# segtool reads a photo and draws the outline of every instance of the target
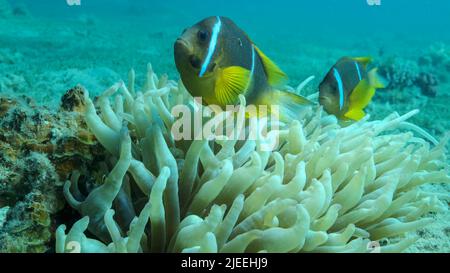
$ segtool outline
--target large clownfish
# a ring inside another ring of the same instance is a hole
[[[231,19],[220,16],[213,16],[205,19],[185,30],[176,41],[174,46],[175,62],[184,85],[193,97],[201,97],[203,102],[208,105],[214,104],[220,106],[223,110],[228,105],[234,105],[238,103],[240,94],[244,95],[248,104],[269,106],[278,104],[281,119],[286,121],[296,117],[302,106],[312,104],[308,99],[293,93],[281,91],[277,89],[287,82],[287,75],[255,45],[246,34]]]

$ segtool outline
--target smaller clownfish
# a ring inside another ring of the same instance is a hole
[[[319,102],[329,114],[333,114],[338,118],[342,120],[352,120],[357,121],[361,119],[365,116],[364,108],[369,104],[377,88],[386,88],[385,80],[380,77],[377,73],[377,67],[367,72],[367,66],[372,60],[368,57],[361,57],[355,58],[347,57],[343,57],[331,68],[319,86]]]

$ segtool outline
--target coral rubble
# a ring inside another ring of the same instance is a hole
[[[272,152],[261,150],[261,141],[248,139],[242,142],[230,139],[212,140],[175,141],[170,130],[176,119],[171,113],[172,107],[179,104],[191,105],[192,100],[182,86],[162,76],[158,78],[149,65],[146,82],[141,91],[137,91],[134,82],[134,71],[130,72],[128,87],[122,81],[109,88],[96,100],[97,109],[86,91],[84,118],[89,128],[110,155],[113,168],[105,174],[104,182],[89,192],[80,192],[81,181],[74,179],[64,185],[64,194],[69,204],[83,216],[68,230],[64,224],[56,230],[56,252],[348,252],[368,252],[376,250],[384,252],[403,251],[418,239],[413,233],[433,221],[427,214],[434,211],[446,210],[447,206],[432,193],[422,189],[422,185],[430,183],[446,183],[450,181],[445,155],[446,138],[438,143],[418,127],[406,121],[418,111],[413,111],[401,116],[395,113],[382,120],[365,120],[341,128],[334,116],[325,115],[320,108],[306,108],[293,123],[272,132],[280,138],[278,149]],[[239,111],[237,122],[242,124],[245,114]],[[245,106],[245,100],[241,96],[241,106]]]

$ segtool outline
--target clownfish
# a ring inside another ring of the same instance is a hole
[[[185,29],[174,45],[174,51],[175,63],[183,84],[193,97],[201,97],[204,104],[211,105],[217,105],[224,109],[228,105],[236,105],[239,101],[239,95],[245,95],[247,104],[260,105],[278,105],[280,110],[280,120],[289,120],[295,117],[302,106],[313,104],[308,99],[293,93],[281,91],[277,89],[287,83],[287,75],[252,42],[245,32],[238,27],[231,19],[220,16],[212,16],[201,21],[189,28]]]
[[[361,119],[365,116],[364,108],[369,104],[377,88],[385,88],[386,84],[384,79],[377,74],[377,67],[367,72],[367,66],[372,60],[368,57],[359,57],[355,58],[347,57],[343,57],[330,69],[319,86],[319,102],[329,114],[334,114],[339,120],[350,120],[357,121]]]

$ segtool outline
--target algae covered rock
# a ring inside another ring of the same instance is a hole
[[[77,88],[68,91],[59,111],[55,112],[43,107],[39,107],[30,99],[26,97],[9,98],[0,96],[0,248],[0,252],[46,252],[51,246],[55,226],[65,207],[65,202],[62,193],[62,186],[64,182],[74,170],[78,170],[81,174],[93,167],[92,161],[102,157],[102,151],[97,147],[95,137],[87,131],[84,123],[76,110],[81,108],[83,103],[77,99]]]
[[[381,64],[379,71],[382,76],[386,78],[389,83],[387,87],[389,89],[398,89],[402,90],[409,87],[413,86],[420,72],[419,67],[415,61],[396,57],[392,57],[385,62]]]

